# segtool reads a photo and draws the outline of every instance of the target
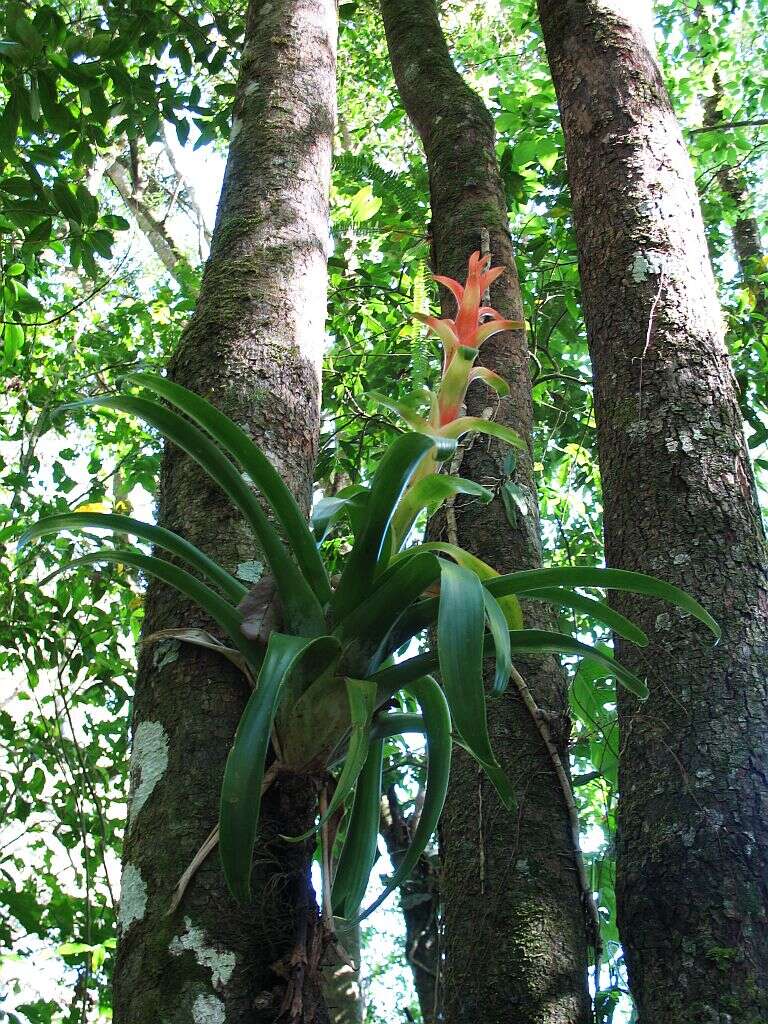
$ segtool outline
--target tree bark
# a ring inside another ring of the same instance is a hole
[[[309,779],[284,775],[265,795],[250,907],[237,906],[227,891],[217,855],[210,856],[198,870],[178,911],[167,913],[174,886],[217,820],[220,784],[227,754],[249,691],[245,679],[224,660],[201,648],[148,645],[141,655],[134,703],[131,812],[125,840],[119,947],[114,987],[115,1024],[258,1024],[327,1022],[315,971],[323,940],[309,874],[312,844],[283,844],[278,835],[302,833],[314,820],[317,796]],[[330,163],[335,111],[335,4],[329,0],[250,0],[230,147],[211,250],[197,307],[168,370],[172,378],[206,396],[258,440],[305,508],[309,506],[319,422],[319,378],[324,330]],[[164,455],[159,505],[160,521],[200,546],[231,571],[253,570],[260,556],[238,514],[192,460],[170,445]],[[165,586],[152,584],[148,590],[145,635],[164,627],[209,626],[202,613]]]
[[[331,1024],[363,1024],[365,1007],[360,984],[361,948],[361,938],[359,924],[349,927],[344,919],[334,918],[336,941],[327,947],[321,974],[322,989]]]
[[[490,709],[489,724],[495,748],[513,783],[519,804],[516,815],[506,812],[472,760],[460,749],[454,755],[450,788],[441,827],[444,976],[442,1010],[446,1024],[534,1024],[580,1024],[590,1019],[586,982],[586,932],[573,843],[564,795],[535,723],[518,695],[511,691]],[[394,73],[402,101],[424,144],[430,180],[434,270],[463,280],[469,253],[479,249],[492,253],[493,265],[504,265],[508,271],[491,287],[491,304],[509,319],[524,318],[508,224],[506,199],[495,155],[493,122],[488,110],[455,69],[441,30],[434,0],[380,0]],[[523,331],[500,334],[484,343],[479,361],[509,380],[511,395],[501,401],[477,384],[471,388],[466,402],[470,415],[489,415],[514,427],[529,444],[511,465],[508,447],[483,439],[463,446],[461,464],[450,470],[496,488],[496,498],[486,506],[459,501],[431,524],[430,534],[457,542],[505,572],[541,564],[538,511],[531,450],[532,407],[526,342]],[[559,724],[555,743],[567,764],[568,711],[565,679],[555,661],[550,659],[519,664],[539,706],[552,713]],[[509,521],[500,492],[507,482],[515,484],[524,496],[526,512]],[[526,608],[527,623],[544,625],[540,610]],[[454,316],[455,302],[443,293],[443,315]]]
[[[607,564],[661,576],[695,595],[721,623],[724,638],[716,648],[705,631],[661,603],[616,599],[616,606],[637,619],[653,638],[645,652],[619,643],[618,656],[648,679],[651,696],[645,704],[620,695],[621,756],[617,894],[622,942],[641,1024],[757,1024],[768,1016],[768,829],[768,704],[765,685],[768,643],[765,543],[691,166],[662,80],[649,35],[637,20],[646,5],[592,0],[539,0],[539,9],[565,135],[584,304],[594,376]]]

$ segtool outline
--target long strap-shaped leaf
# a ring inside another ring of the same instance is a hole
[[[573,609],[586,615],[590,620],[602,623],[624,638],[641,647],[647,646],[649,641],[646,633],[630,620],[604,603],[571,590],[561,588],[551,587],[522,592],[522,596],[537,600],[541,600],[556,606]]]
[[[415,680],[430,672],[436,670],[438,663],[437,653],[433,651],[428,651],[398,663],[378,670],[369,677],[377,684],[377,707],[382,707],[396,693]]]
[[[420,552],[412,558],[388,568],[375,582],[375,589],[371,596],[342,621],[338,631],[343,637],[378,644],[390,631],[400,614],[401,610],[421,595],[440,575],[440,566],[437,558],[429,552]]]
[[[44,535],[66,531],[77,532],[93,528],[109,530],[114,533],[137,536],[182,558],[210,580],[218,585],[232,602],[239,603],[248,592],[246,587],[191,543],[169,530],[121,514],[74,512],[47,517],[34,524],[19,538],[17,550],[21,550],[27,543]]]
[[[408,549],[403,554],[413,551],[426,550],[447,554],[458,564],[473,571],[483,581],[496,578],[500,576],[497,570],[481,559],[457,545],[448,542],[432,541],[423,543]],[[497,598],[506,620],[510,629],[519,629],[523,627],[522,611],[518,599],[513,595]]]
[[[424,733],[424,720],[422,715],[413,713],[379,714],[374,721],[371,730],[371,739],[384,739],[408,733]]]
[[[98,396],[73,404],[77,406],[89,405],[120,410],[136,416],[154,427],[198,462],[241,511],[253,529],[262,547],[277,584],[287,622],[291,628],[304,635],[321,635],[325,629],[323,613],[317,598],[286,550],[278,534],[254,495],[235,467],[211,440],[191,423],[174,412],[151,400],[125,396]]]
[[[606,669],[606,675],[615,678],[627,689],[642,699],[648,696],[647,687],[635,674],[597,648],[580,642],[567,635],[552,631],[525,629],[510,631],[509,636],[511,651],[518,654],[559,654],[583,657],[598,663]],[[429,651],[378,671],[370,677],[378,686],[377,705],[381,706],[396,692],[414,679],[437,668],[439,660],[436,651]]]
[[[437,630],[437,640],[441,679],[456,729],[467,748],[481,765],[507,807],[515,806],[511,787],[492,750],[487,724],[483,671],[485,608],[482,584],[474,573],[452,562],[441,561],[441,586]]]
[[[240,628],[242,617],[239,611],[220,596],[190,574],[173,564],[155,556],[145,555],[132,549],[114,549],[110,548],[93,551],[61,565],[47,579],[51,579],[70,568],[102,562],[109,562],[128,565],[141,570],[164,581],[195,602],[227,633],[233,643],[245,656],[253,667],[260,663],[260,650],[242,634]]]
[[[288,541],[302,571],[321,603],[326,603],[330,598],[330,583],[314,539],[303,514],[292,494],[270,461],[245,431],[204,398],[174,382],[154,374],[136,373],[128,375],[128,379],[155,392],[176,406],[208,432],[228,454],[240,464],[267,500],[284,529]]]
[[[327,535],[331,528],[342,515],[346,514],[349,520],[353,535],[357,535],[363,523],[369,494],[368,489],[361,485],[351,485],[335,495],[321,499],[313,508],[311,516],[311,526],[316,540],[319,544]]]
[[[397,438],[380,462],[373,479],[367,509],[367,521],[362,534],[355,542],[332,602],[335,621],[339,622],[367,596],[378,567],[379,560],[391,520],[398,502],[420,462],[434,448],[435,440],[422,434],[408,433]]]
[[[421,856],[437,826],[444,805],[449,779],[452,743],[451,736],[451,717],[445,695],[434,679],[428,676],[409,685],[408,690],[417,700],[422,713],[428,760],[423,805],[416,828],[404,857],[397,869],[388,881],[383,891],[360,917],[365,918],[378,908],[393,890],[399,886],[410,874]]]
[[[273,632],[270,637],[255,689],[252,693],[237,729],[225,770],[221,793],[219,846],[224,873],[229,888],[235,898],[243,903],[249,901],[253,850],[255,844],[261,804],[261,787],[272,724],[283,684],[288,675],[308,653],[330,659],[339,652],[338,642],[333,637],[305,638]]]
[[[364,897],[370,873],[376,858],[380,813],[380,804],[384,745],[383,740],[375,739],[370,742],[365,763],[358,779],[352,811],[350,816],[345,839],[332,887],[332,907],[334,915],[348,919],[354,918]]]
[[[291,842],[303,841],[322,827],[336,812],[353,789],[364,764],[368,752],[370,725],[375,710],[377,688],[375,683],[368,680],[345,678],[345,683],[350,713],[351,727],[348,746],[332,798],[325,811],[314,827],[298,837],[282,837]]]
[[[692,615],[708,627],[718,640],[721,635],[720,627],[708,612],[693,598],[680,588],[651,576],[633,571],[607,568],[573,567],[558,567],[545,569],[527,570],[498,577],[488,581],[485,585],[497,597],[509,594],[520,594],[538,589],[556,586],[604,588],[630,592],[657,598],[673,604]]]
[[[492,689],[494,694],[501,694],[506,690],[512,668],[511,648],[509,627],[503,611],[498,602],[486,588],[482,589],[488,627],[495,646],[495,674]]]
[[[511,428],[503,424],[478,417],[465,416],[456,419],[442,428],[441,432],[445,437],[457,439],[467,432],[477,432],[492,436],[520,449],[526,449],[527,445],[520,435]]]

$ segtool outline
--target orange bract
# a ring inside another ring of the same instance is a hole
[[[469,258],[467,278],[464,285],[449,277],[434,274],[434,279],[449,289],[456,299],[458,308],[455,320],[416,313],[415,317],[442,339],[444,353],[442,381],[438,396],[439,414],[439,425],[443,426],[457,417],[469,384],[472,379],[482,379],[501,394],[505,384],[498,376],[483,368],[471,368],[478,349],[489,337],[502,331],[525,328],[523,322],[504,319],[495,308],[480,305],[482,295],[504,271],[503,266],[487,270],[491,255],[482,256],[476,250]],[[461,366],[453,360],[460,348],[471,351],[462,353]],[[490,317],[488,321],[480,324],[481,317]]]

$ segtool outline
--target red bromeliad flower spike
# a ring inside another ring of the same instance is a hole
[[[451,278],[435,274],[434,279],[448,288],[456,298],[458,308],[455,320],[419,314],[413,314],[442,339],[444,352],[442,380],[438,395],[439,425],[444,426],[458,417],[469,383],[475,379],[482,379],[500,394],[508,393],[508,386],[501,377],[484,367],[473,368],[472,365],[483,342],[493,335],[503,331],[524,328],[522,321],[505,320],[498,311],[489,306],[480,306],[482,295],[504,271],[503,266],[486,270],[491,257],[487,255],[481,258],[479,251],[470,256],[465,286]],[[488,321],[481,324],[480,317],[490,317]]]

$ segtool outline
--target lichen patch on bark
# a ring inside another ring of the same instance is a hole
[[[139,870],[135,865],[128,863],[123,870],[121,884],[121,893],[118,917],[118,924],[121,932],[125,933],[135,921],[143,920],[147,904],[147,888]]]
[[[211,982],[214,989],[219,990],[226,986],[234,971],[237,961],[236,954],[230,951],[223,950],[211,944],[204,929],[193,926],[190,917],[184,917],[185,932],[174,937],[169,946],[170,953],[178,957],[188,950],[193,953],[198,964],[211,971]]]
[[[136,729],[132,746],[130,776],[131,795],[129,805],[129,830],[133,825],[138,815],[167,769],[168,763],[168,737],[160,722],[145,721],[140,723]]]
[[[200,994],[196,999],[192,1008],[192,1012],[194,1024],[225,1024],[226,1020],[226,1015],[224,1003],[216,995],[210,994]]]

